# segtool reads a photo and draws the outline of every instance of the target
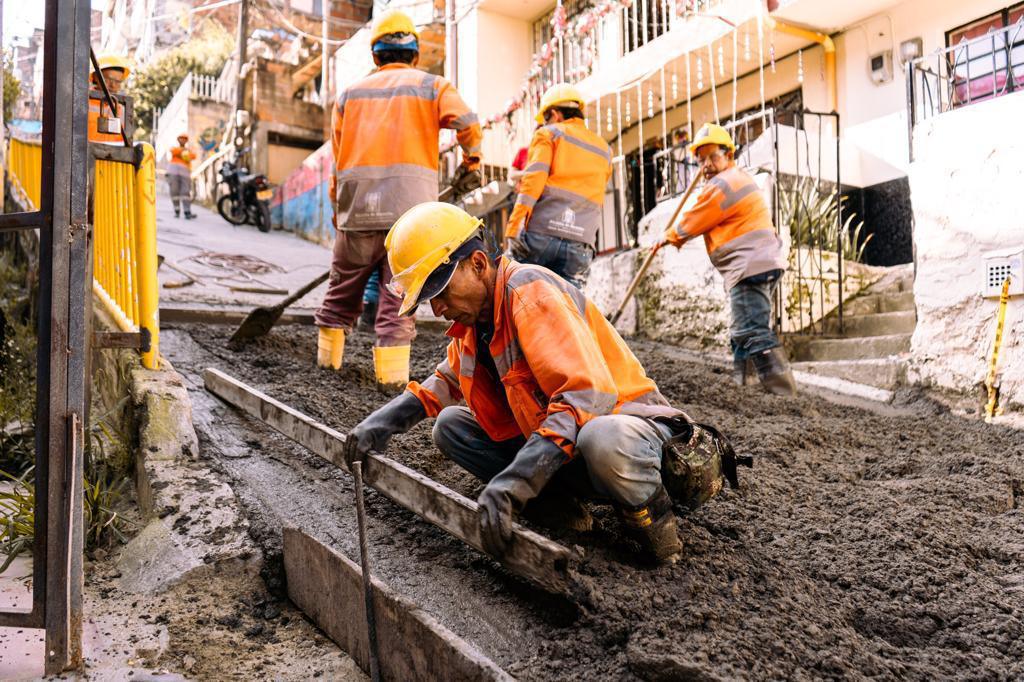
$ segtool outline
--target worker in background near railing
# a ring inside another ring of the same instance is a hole
[[[438,199],[439,133],[441,128],[455,129],[464,157],[453,182],[457,195],[480,186],[480,147],[482,134],[478,119],[447,79],[414,68],[419,58],[418,33],[410,17],[399,11],[387,11],[373,22],[370,41],[378,70],[340,93],[333,109],[332,146],[335,169],[330,182],[337,231],[328,290],[314,318],[319,328],[317,365],[339,369],[342,365],[346,332],[352,329],[361,312],[365,285],[373,272],[380,272],[380,291],[375,326],[374,364],[379,384],[403,386],[408,380],[410,344],[415,335],[414,319],[397,315],[401,301],[386,289],[391,277],[384,245],[386,231],[406,210],[420,203]]]
[[[505,232],[505,254],[520,261],[545,266],[581,288],[584,283],[588,268],[594,256],[596,237],[601,221],[606,186],[611,174],[611,151],[603,139],[586,128],[583,111],[584,101],[578,90],[569,84],[558,84],[549,89],[542,98],[537,120],[543,125],[535,132],[529,148],[525,171],[519,183],[518,195]]]
[[[753,381],[753,369],[764,388],[775,394],[795,395],[796,385],[785,354],[771,326],[772,301],[776,287],[787,266],[783,245],[773,225],[768,205],[754,178],[737,166],[734,159],[735,145],[728,131],[720,125],[705,123],[690,146],[690,151],[698,161],[706,182],[693,207],[684,213],[678,223],[665,232],[665,241],[679,248],[688,240],[703,235],[711,262],[724,278],[731,304],[730,341],[734,359],[734,380],[742,386]]]
[[[115,108],[112,110],[104,94],[97,75],[90,65],[89,117],[88,124],[88,141],[94,142],[123,145],[124,141],[121,132],[125,124],[123,106],[115,101]],[[129,77],[131,70],[128,60],[124,57],[117,55],[102,55],[96,59],[110,95],[115,95],[120,92],[124,81]]]
[[[169,191],[174,208],[174,216],[179,218],[183,207],[185,219],[193,219],[197,217],[191,212],[191,163],[194,157],[192,150],[187,145],[189,138],[188,133],[182,133],[177,138],[177,146],[171,147],[169,151],[170,157],[166,174]]]

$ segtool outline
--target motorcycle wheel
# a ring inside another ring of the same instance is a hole
[[[260,231],[265,233],[271,231],[271,219],[269,203],[265,201],[258,201],[258,208],[256,214],[256,226]]]
[[[245,223],[247,218],[245,210],[237,203],[233,199],[231,195],[226,195],[219,198],[217,202],[217,209],[219,214],[228,222],[233,225],[241,225]]]

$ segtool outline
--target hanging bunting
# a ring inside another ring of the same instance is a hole
[[[804,69],[803,62],[802,49],[798,51],[798,66],[797,77],[798,83],[803,83],[804,79]]]

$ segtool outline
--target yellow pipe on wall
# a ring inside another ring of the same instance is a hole
[[[838,112],[837,91],[836,56],[834,41],[826,34],[786,23],[772,17],[767,17],[767,26],[771,29],[776,29],[787,34],[815,42],[822,45],[825,55],[825,65],[827,94],[828,102],[832,112]]]

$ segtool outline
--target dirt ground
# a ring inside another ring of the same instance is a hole
[[[1024,477],[1024,432],[962,419],[923,399],[890,414],[837,405],[812,396],[781,398],[733,386],[722,370],[679,360],[670,347],[637,341],[637,355],[669,399],[699,421],[716,424],[740,451],[756,456],[754,471],[741,470],[742,484],[680,519],[686,556],[675,566],[650,569],[640,565],[609,508],[596,508],[596,531],[560,540],[581,546],[587,555],[579,571],[594,586],[594,600],[583,605],[550,598],[508,576],[487,559],[378,496],[368,497],[375,568],[394,587],[418,600],[457,633],[471,640],[513,675],[528,679],[763,679],[768,678],[1011,679],[1024,677],[1024,514],[1020,507]],[[191,384],[202,448],[239,482],[237,490],[268,560],[264,577],[272,589],[279,588],[280,523],[313,523],[351,554],[348,477],[203,393],[201,369],[213,365],[344,432],[388,398],[374,388],[369,335],[349,336],[344,369],[337,373],[314,368],[315,330],[287,326],[235,353],[224,348],[230,328],[190,326],[167,331],[164,351]],[[389,454],[470,497],[480,485],[433,450],[428,423],[393,441]],[[422,330],[414,345],[413,376],[425,376],[441,356],[445,339],[438,331]]]

